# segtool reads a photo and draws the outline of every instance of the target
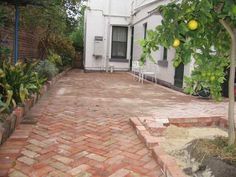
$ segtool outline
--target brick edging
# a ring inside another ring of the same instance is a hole
[[[192,118],[188,117],[184,118],[169,118],[169,124],[181,127],[214,127],[218,127],[224,129],[228,129],[228,120],[224,118],[222,117],[224,116],[213,116],[209,117],[198,117]]]
[[[37,102],[54,84],[70,70],[71,70],[71,68],[67,68],[67,69],[60,73],[56,76],[50,81],[47,81],[43,86],[39,92],[39,94],[35,94],[31,95],[31,98],[27,99],[23,104],[23,106],[18,106],[13,110],[11,114],[7,116],[5,121],[2,124],[0,121],[0,146],[8,139],[15,130],[18,125],[22,122],[23,118],[29,111]]]
[[[137,134],[140,139],[144,142],[148,149],[149,149],[152,151],[152,155],[153,157],[160,166],[162,170],[162,171],[166,177],[187,177],[180,168],[174,158],[167,154],[159,145],[164,139],[163,137],[155,137],[150,134],[146,128],[140,121],[137,117],[132,117],[134,118],[130,118],[130,122],[133,127],[134,127]]]

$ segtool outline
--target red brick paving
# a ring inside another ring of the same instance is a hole
[[[32,177],[66,177],[72,176],[85,177],[89,176],[100,177],[124,177],[139,176],[162,177],[162,173],[159,166],[155,162],[143,143],[139,140],[129,122],[129,117],[142,112],[142,108],[135,107],[131,104],[130,100],[136,98],[136,95],[128,94],[126,88],[131,94],[132,89],[141,89],[148,86],[141,86],[137,82],[133,81],[129,75],[124,73],[118,74],[92,73],[86,74],[73,70],[65,77],[60,80],[47,96],[43,97],[27,116],[31,116],[38,119],[37,125],[20,125],[12,136],[4,145],[0,147],[0,176],[21,177],[29,176]],[[142,102],[139,103],[142,107]]]

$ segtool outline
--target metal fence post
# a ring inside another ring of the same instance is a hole
[[[19,6],[16,2],[15,7],[15,37],[14,41],[15,39],[14,44],[14,63],[16,64],[18,60],[19,52],[19,14],[20,16],[19,10]]]

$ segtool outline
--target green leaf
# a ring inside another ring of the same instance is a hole
[[[27,89],[25,88],[23,84],[20,85],[19,95],[20,93],[20,98],[22,103],[25,101],[29,94]]]

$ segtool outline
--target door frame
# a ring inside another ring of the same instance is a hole
[[[130,53],[130,69],[132,72],[132,66],[133,58],[133,54],[134,40],[134,26],[131,26],[131,42],[130,46],[131,44]]]
[[[182,63],[181,62],[179,66],[175,68],[174,82],[174,86],[179,88],[183,88],[184,74],[184,64]]]

